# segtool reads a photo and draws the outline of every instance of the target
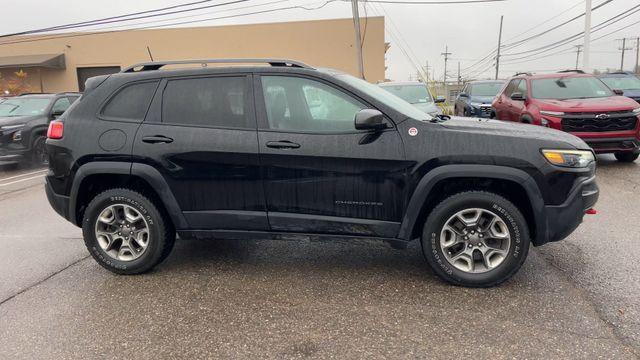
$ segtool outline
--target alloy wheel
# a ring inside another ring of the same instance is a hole
[[[150,234],[149,226],[146,219],[137,209],[125,204],[113,204],[103,209],[97,218],[95,225],[95,235],[98,243],[107,255],[114,259],[121,261],[131,261],[140,257],[146,250],[149,244]]]

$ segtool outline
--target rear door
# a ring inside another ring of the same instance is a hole
[[[257,131],[250,74],[239,73],[190,77],[167,78],[162,81],[151,106],[149,114],[137,133],[134,149],[135,156],[159,170],[165,179],[192,229],[255,230],[264,230],[268,229],[263,189],[260,180],[258,162]]]
[[[406,180],[403,144],[394,126],[377,133],[355,130],[354,117],[359,110],[372,107],[354,95],[320,79],[291,75],[265,74],[258,79],[255,87],[260,128],[258,134],[261,160],[270,226],[272,230],[300,232],[393,237],[397,234],[404,204],[403,190]]]

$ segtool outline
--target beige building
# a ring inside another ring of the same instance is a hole
[[[28,92],[54,92],[82,90],[85,78],[105,73],[111,73],[133,64],[150,60],[148,49],[155,60],[170,60],[216,58],[253,58],[260,57],[287,58],[301,61],[316,67],[329,67],[358,75],[353,24],[352,18],[324,20],[226,26],[123,31],[96,33],[50,34],[31,37],[4,38],[0,43],[0,91],[4,92],[9,85],[21,80],[28,85]],[[360,22],[367,25],[363,50],[366,80],[374,83],[385,78],[385,54],[387,47],[384,38],[384,17],[372,17]],[[26,77],[15,76],[21,69]]]

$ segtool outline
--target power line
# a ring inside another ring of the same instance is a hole
[[[540,23],[539,23],[532,27],[520,33],[505,40],[505,41],[509,41],[519,37],[533,30],[538,28],[538,27],[547,23],[561,16],[585,2],[585,0],[582,0],[577,3],[569,8],[566,9],[561,11],[556,15]]]
[[[60,25],[52,27],[40,29],[24,31],[11,34],[0,35],[0,38],[21,35],[27,35],[36,33],[60,30],[64,30],[105,24],[119,22],[169,15],[187,12],[217,7],[250,1],[251,0],[234,0],[226,2],[188,9],[176,10],[159,14],[151,14],[154,12],[165,11],[161,9],[149,10],[138,13],[133,13],[95,20],[88,21],[72,24]],[[183,7],[188,5],[212,1],[210,0],[205,0],[200,2],[178,5],[169,8]]]
[[[437,5],[460,4],[488,3],[493,2],[503,2],[508,0],[464,0],[442,1],[416,1],[394,0],[368,0],[366,1],[371,3],[390,4],[404,4],[427,5]]]
[[[308,8],[302,5],[283,7],[246,13],[229,15],[209,18],[196,20],[177,22],[161,25],[165,27],[196,23],[207,21],[217,20],[261,14],[294,9],[313,10],[317,10],[337,1],[342,1],[340,0],[327,0],[321,5],[312,8]],[[97,31],[85,33],[73,33],[69,35],[53,35],[48,37],[21,39],[12,41],[0,42],[0,46],[5,45],[19,43],[33,42],[64,38],[70,38],[104,34],[135,30],[141,30],[154,28],[158,27],[155,25],[136,27],[118,30],[104,31]]]

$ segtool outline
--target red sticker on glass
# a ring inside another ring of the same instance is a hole
[[[411,136],[416,136],[418,133],[418,129],[414,127],[412,127],[408,130],[408,134]]]

